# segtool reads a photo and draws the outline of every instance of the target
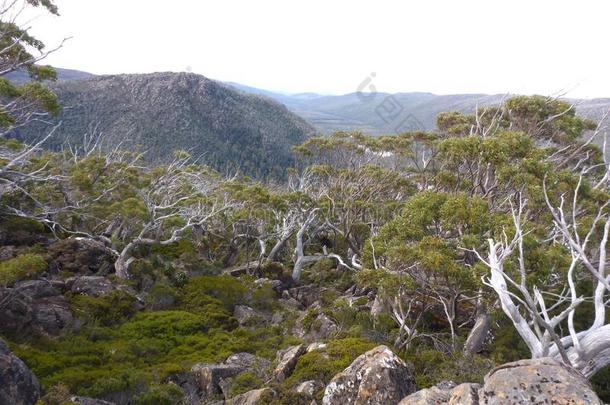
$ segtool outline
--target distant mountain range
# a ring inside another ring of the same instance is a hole
[[[472,113],[479,107],[498,104],[511,95],[505,94],[488,95],[484,94],[468,94],[438,95],[418,92],[406,93],[353,93],[332,96],[309,93],[290,95],[267,91],[235,83],[227,83],[243,92],[262,95],[273,99],[287,106],[290,110],[307,120],[322,133],[327,134],[339,130],[359,130],[371,135],[389,134],[416,129],[431,130],[435,128],[436,117],[440,112],[455,111]],[[599,98],[597,99],[574,99],[568,100],[575,104],[577,112],[581,115],[598,121],[610,107],[610,98]]]
[[[254,177],[281,177],[285,175],[285,169],[293,164],[292,146],[300,144],[313,134],[327,134],[339,130],[359,130],[369,135],[390,134],[413,130],[433,130],[437,113],[448,111],[474,112],[476,108],[500,103],[507,95],[464,94],[460,95],[437,95],[429,93],[390,93],[363,94],[353,93],[335,96],[306,93],[288,95],[233,83],[224,83],[208,79],[201,75],[186,73],[164,73],[97,76],[84,72],[58,68],[58,82],[51,85],[59,96],[64,109],[61,118],[63,124],[49,145],[53,148],[58,149],[68,140],[74,145],[94,127],[105,134],[106,141],[112,146],[122,141],[123,146],[145,151],[147,159],[154,162],[167,161],[176,149],[189,150],[219,170],[238,171]],[[598,121],[610,107],[610,98],[585,100],[572,100],[579,114]],[[16,137],[31,141],[41,134],[41,128],[32,128],[15,133]],[[25,82],[29,78],[22,71],[10,75],[12,81]]]
[[[237,172],[259,178],[280,178],[285,176],[285,169],[293,165],[292,146],[302,143],[315,131],[313,127],[282,105],[269,98],[243,93],[221,83],[196,74],[184,73],[162,73],[131,75],[87,76],[59,72],[59,81],[51,86],[59,96],[63,111],[59,119],[63,123],[48,144],[53,149],[58,149],[68,141],[74,146],[82,142],[84,134],[95,130],[104,134],[104,143],[112,148],[122,142],[123,147],[146,152],[145,158],[152,162],[168,161],[176,149],[187,150],[220,171]],[[39,126],[31,126],[14,134],[16,138],[30,141],[38,138],[44,129]],[[79,80],[64,80],[77,75]]]

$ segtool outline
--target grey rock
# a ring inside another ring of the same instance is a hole
[[[314,380],[310,380],[300,383],[295,389],[296,392],[302,394],[312,397],[314,396],[316,392],[324,387],[324,384],[319,381]]]
[[[225,379],[235,376],[244,371],[245,367],[223,364],[209,364],[201,363],[193,366],[191,370],[192,373],[195,378],[196,385],[198,389],[198,396],[203,399],[208,399],[222,393],[220,382]]]
[[[0,339],[0,404],[13,405],[32,405],[36,403],[40,396],[40,386],[35,376],[23,362],[19,358],[12,354],[4,342]]]
[[[236,318],[240,326],[243,326],[253,321],[266,322],[270,320],[271,316],[260,311],[258,311],[250,307],[241,305],[234,306],[235,307],[233,316]]]
[[[92,296],[94,297],[98,297],[106,295],[110,293],[116,289],[112,282],[105,277],[97,276],[82,276],[80,277],[76,277],[66,280],[66,284],[72,293]]]
[[[33,308],[33,320],[32,327],[42,333],[53,336],[59,335],[62,331],[70,329],[75,322],[68,303],[63,296],[57,296],[55,297],[43,298],[35,301]]]
[[[305,352],[305,346],[301,344],[301,345],[292,346],[284,350],[278,352],[278,363],[274,371],[273,376],[276,381],[281,382],[291,375],[295,367],[298,360]]]
[[[224,402],[225,405],[254,405],[262,403],[261,400],[275,397],[275,392],[269,388],[260,388],[262,389],[253,390],[237,396]]]
[[[584,404],[599,405],[603,404],[584,377],[575,371],[550,358],[542,358],[540,359],[522,360],[500,366],[491,371],[485,378],[485,383],[479,393],[479,403],[483,405],[505,405],[551,403],[558,405],[569,404]]]
[[[15,290],[34,299],[53,297],[57,296],[61,294],[61,286],[63,283],[52,282],[48,280],[28,280],[16,284],[14,287]]]
[[[116,403],[92,398],[76,396],[71,398],[71,401],[77,404],[82,405],[116,405],[114,404]]]
[[[387,346],[378,346],[355,359],[353,363],[342,372],[336,375],[326,387],[322,403],[326,405],[340,405],[351,404],[355,405],[374,404],[396,404],[402,399],[416,390],[413,368],[398,357]]]

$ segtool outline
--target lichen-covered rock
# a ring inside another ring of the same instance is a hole
[[[299,358],[305,353],[306,347],[302,345],[293,346],[286,349],[278,352],[278,363],[274,371],[273,375],[276,381],[281,382],[291,375],[294,369]]]
[[[10,351],[4,342],[0,339],[0,404],[21,405],[32,405],[36,403],[40,395],[40,386],[37,379],[24,363],[14,355]]]
[[[408,365],[385,346],[378,346],[355,359],[353,363],[342,372],[336,375],[326,387],[322,403],[326,405],[367,405],[396,404],[402,399],[416,390],[416,386],[412,367]]]
[[[312,380],[308,380],[310,381],[305,381],[296,386],[295,392],[309,396],[313,397],[315,393],[319,390],[325,386],[320,381]]]
[[[505,364],[494,369],[485,378],[485,383],[479,394],[479,404],[491,405],[544,404],[551,403],[558,405],[568,404],[573,405],[601,405],[602,403],[595,393],[586,379],[578,373],[550,358],[524,360]]]

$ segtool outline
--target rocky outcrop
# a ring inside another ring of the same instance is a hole
[[[4,342],[0,339],[0,404],[21,405],[32,405],[36,403],[40,395],[40,386],[37,379],[24,363],[20,359],[13,355]]]
[[[229,397],[234,378],[240,374],[246,372],[253,372],[260,380],[265,380],[269,379],[269,375],[270,361],[251,354],[243,352],[234,354],[228,357],[225,362],[218,364],[199,363],[193,366],[190,373],[185,373],[173,376],[169,379],[183,390],[187,402],[191,404],[197,404],[208,401],[218,396]]]
[[[416,388],[412,367],[408,365],[385,346],[379,346],[360,356],[346,369],[334,377],[326,387],[322,403],[326,405],[339,405],[392,404],[398,403],[401,399],[414,392]]]
[[[522,360],[500,366],[493,370],[485,377],[483,386],[465,383],[454,387],[440,385],[419,391],[403,399],[398,405],[518,405],[541,404],[572,405],[602,405],[601,401],[593,391],[587,380],[577,372],[551,359],[544,359]]]
[[[305,353],[306,347],[303,345],[296,345],[298,346],[293,346],[279,352],[278,353],[278,363],[274,371],[273,375],[275,380],[281,382],[291,375],[294,369],[299,358]]]
[[[595,393],[586,379],[578,373],[552,359],[542,358],[543,359],[522,360],[500,366],[490,372],[485,378],[485,383],[479,394],[479,404],[492,405],[542,404],[551,403],[559,405],[566,404],[580,404],[601,405],[602,403]]]
[[[19,283],[12,288],[0,288],[0,331],[9,334],[29,333],[33,332],[44,335],[56,336],[73,325],[74,319],[67,302],[61,294],[63,283],[46,280],[32,280]]]

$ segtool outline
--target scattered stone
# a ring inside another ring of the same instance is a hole
[[[115,405],[115,403],[102,400],[84,397],[83,397],[76,396],[71,398],[71,401],[79,405]]]
[[[276,381],[281,382],[291,375],[295,367],[298,360],[305,352],[305,346],[301,344],[302,345],[292,346],[284,350],[278,351],[278,363],[274,371],[273,375]]]
[[[83,238],[68,238],[55,242],[48,247],[47,259],[50,264],[50,269],[52,273],[67,272],[75,274],[90,275],[105,275],[114,272],[114,257],[112,253],[102,242]]]
[[[353,363],[342,372],[336,375],[326,387],[322,403],[326,405],[339,405],[352,404],[356,405],[373,404],[389,404],[398,403],[401,399],[414,392],[416,388],[413,369],[397,356],[386,346],[378,346],[355,359]]]
[[[318,342],[313,342],[307,346],[306,352],[308,353],[314,351],[319,351],[324,350],[327,348],[327,344],[326,343]]]
[[[94,297],[98,297],[106,295],[116,290],[115,286],[113,285],[111,281],[104,277],[98,276],[83,276],[79,277],[74,277],[66,280],[66,286],[70,289],[72,293],[92,296]]]
[[[319,381],[313,380],[309,380],[311,381],[306,381],[299,384],[295,389],[296,392],[299,393],[312,397],[316,394],[315,393],[324,387],[324,384]]]
[[[256,310],[248,306],[240,305],[236,305],[235,307],[233,316],[236,318],[240,326],[243,326],[254,320],[265,322],[270,321],[270,315]]]
[[[12,353],[4,342],[0,339],[0,404],[23,405],[32,405],[36,403],[40,396],[40,386],[35,376],[21,360]]]
[[[263,379],[267,379],[268,377],[270,365],[271,364],[269,360],[265,359],[249,353],[243,352],[241,353],[237,353],[230,356],[226,359],[225,364],[232,366],[240,367],[247,371],[249,370],[255,373],[259,378]]]
[[[208,399],[222,393],[220,386],[220,383],[222,379],[233,377],[244,371],[245,367],[223,364],[207,364],[201,363],[193,366],[191,370],[195,378],[196,384],[198,388],[199,397],[203,399]]]
[[[314,303],[319,300],[320,293],[320,289],[313,285],[309,285],[305,286],[296,287],[292,288],[283,292],[283,298],[288,299],[293,298],[299,302],[302,306],[306,308],[310,306]]]
[[[225,405],[252,405],[261,404],[267,401],[275,396],[275,391],[269,388],[263,388],[261,389],[253,390],[237,396],[224,402]]]

